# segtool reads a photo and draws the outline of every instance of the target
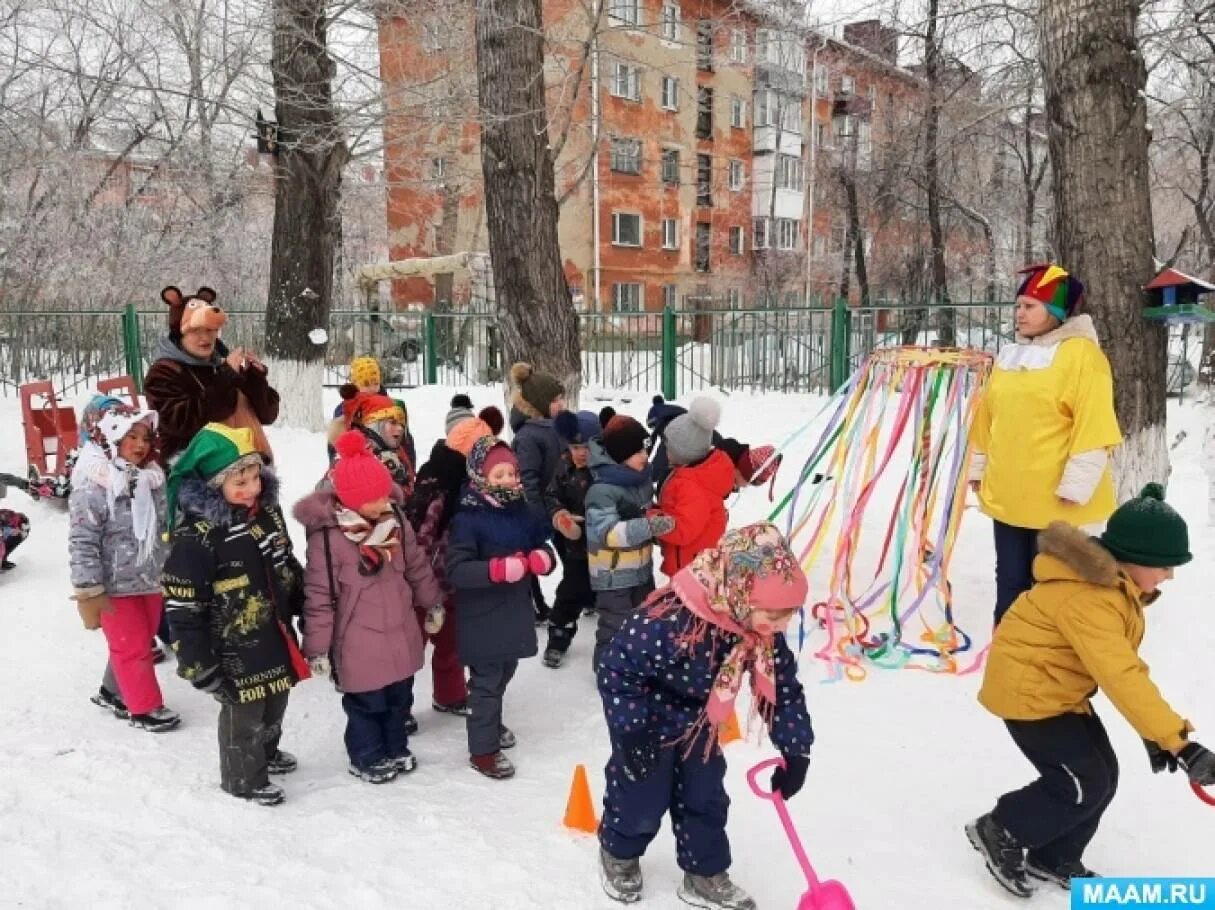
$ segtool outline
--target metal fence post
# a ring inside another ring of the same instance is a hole
[[[834,302],[831,319],[831,354],[829,380],[832,394],[841,387],[847,378],[850,355],[850,340],[848,302],[846,298],[838,297]]]
[[[428,385],[437,385],[436,328],[434,314],[428,310],[423,315],[424,337],[424,366],[425,372],[424,383]]]
[[[130,303],[125,307],[122,317],[122,323],[124,358],[127,372],[133,380],[137,393],[143,394],[143,358],[142,354],[138,314],[134,304]]]
[[[663,311],[662,320],[662,359],[661,368],[662,394],[668,401],[677,398],[676,365],[676,335],[677,327],[675,310],[670,306],[666,306]]]

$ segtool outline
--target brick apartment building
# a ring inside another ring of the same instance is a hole
[[[568,0],[546,0],[546,86],[561,212],[559,230],[565,269],[577,306],[591,311],[657,311],[667,304],[688,309],[801,304],[809,290],[824,290],[842,263],[839,216],[832,192],[811,192],[841,148],[854,149],[850,162],[863,172],[877,143],[892,132],[881,112],[907,123],[923,81],[898,65],[896,34],[874,21],[849,25],[840,39],[787,29],[743,5],[712,0],[612,0],[597,31],[583,6]],[[390,254],[395,259],[488,249],[474,98],[476,74],[471,20],[463,7],[432,0],[435,6],[383,18],[380,24],[381,73],[386,95],[385,150]],[[393,296],[402,304],[462,299],[459,282],[443,276],[433,285],[423,280],[397,282]]]

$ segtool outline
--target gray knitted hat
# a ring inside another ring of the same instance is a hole
[[[464,394],[458,394],[451,399],[450,408],[445,419],[445,437],[457,425],[466,420],[475,419],[476,415],[473,411],[473,404],[470,398]]]
[[[691,402],[687,413],[677,417],[668,424],[663,434],[670,464],[674,466],[694,464],[706,458],[712,449],[713,434],[719,422],[721,409],[719,402],[709,397],[698,397]]]

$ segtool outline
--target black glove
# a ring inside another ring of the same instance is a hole
[[[1153,774],[1158,774],[1166,770],[1170,773],[1176,772],[1178,765],[1177,759],[1172,753],[1150,740],[1144,740],[1144,744],[1148,754]]]
[[[193,686],[200,691],[210,694],[216,694],[224,682],[219,665],[215,665],[196,674],[191,681]]]
[[[625,775],[631,782],[638,782],[649,776],[655,769],[658,763],[658,741],[649,731],[641,731],[624,734],[618,737],[617,750],[620,754]]]
[[[1187,774],[1191,781],[1201,786],[1215,786],[1215,754],[1196,742],[1191,742],[1183,748],[1176,758],[1178,764]]]
[[[782,755],[786,766],[774,768],[771,779],[771,787],[773,791],[779,791],[784,800],[789,800],[799,792],[803,787],[810,762],[809,755],[800,756]]]

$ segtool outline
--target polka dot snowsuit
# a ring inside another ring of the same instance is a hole
[[[680,647],[676,642],[685,626],[696,618],[685,609],[654,619],[644,609],[632,615],[608,645],[598,673],[598,685],[614,750],[607,764],[603,819],[599,834],[602,847],[620,860],[641,856],[659,829],[663,815],[669,810],[677,845],[677,863],[686,872],[707,877],[728,870],[731,860],[726,828],[729,801],[723,782],[727,761],[717,744],[705,759],[706,732],[688,749],[687,741],[677,742],[694,724],[706,705],[717,670],[739,637],[713,626],[699,644]],[[808,755],[814,736],[802,686],[796,677],[796,661],[783,635],[776,636],[775,671],[777,702],[769,737],[784,755]],[[626,777],[620,751],[620,736],[634,735],[643,730],[663,745],[653,772],[637,782]]]

